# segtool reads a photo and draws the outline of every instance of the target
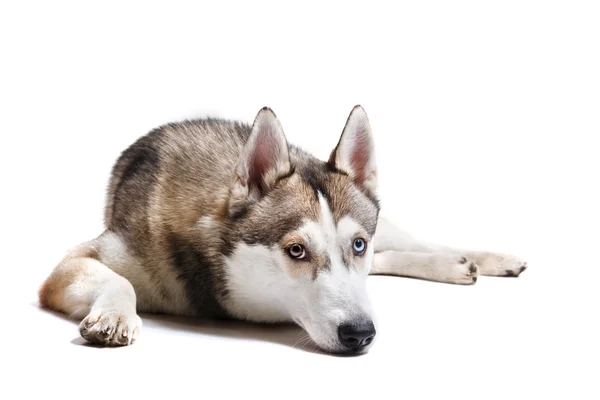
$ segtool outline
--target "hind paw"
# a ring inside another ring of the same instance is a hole
[[[475,253],[473,256],[479,268],[481,275],[507,277],[517,277],[527,269],[527,263],[514,256],[497,253]]]
[[[134,313],[126,313],[114,310],[109,310],[105,311],[97,308],[88,314],[79,325],[81,336],[85,339],[92,343],[104,346],[120,346],[133,344],[137,338],[142,324],[141,319]]]

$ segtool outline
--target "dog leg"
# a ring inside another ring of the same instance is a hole
[[[477,281],[478,273],[478,268],[473,262],[460,255],[452,253],[432,253],[402,252],[391,250],[375,253],[371,275],[391,275],[415,278],[439,282],[468,285],[473,284]]]
[[[107,267],[98,260],[98,252],[96,240],[80,245],[68,254],[53,271],[40,288],[39,297],[41,306],[64,313],[74,318],[83,318],[79,326],[81,336],[92,343],[109,346],[127,345],[133,343],[137,337],[142,323],[136,312],[136,295],[130,282]]]
[[[527,263],[517,257],[507,254],[487,252],[467,251],[461,252],[468,258],[474,260],[479,268],[481,275],[489,276],[510,277],[517,277],[527,269]]]
[[[400,230],[390,222],[384,218],[379,218],[378,224],[374,240],[376,253],[388,251],[392,250],[396,252],[437,253],[442,253],[459,255],[475,262],[480,275],[493,276],[503,276],[518,277],[527,267],[527,263],[517,257],[505,254],[497,253],[455,249],[435,244],[423,242],[417,240],[408,234]]]

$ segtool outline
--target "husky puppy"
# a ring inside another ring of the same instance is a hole
[[[377,196],[377,175],[373,137],[365,109],[357,106],[350,113],[338,143],[326,163],[287,143],[281,124],[270,108],[260,109],[252,125],[220,119],[202,119],[164,125],[143,136],[121,154],[113,169],[106,197],[105,230],[100,236],[71,250],[46,279],[38,293],[41,305],[82,320],[79,327],[82,338],[99,345],[129,345],[137,339],[142,323],[137,312],[161,313],[265,322],[295,322],[308,332],[313,341],[326,352],[364,353],[371,345],[376,334],[365,284],[368,274],[388,274],[458,284],[475,284],[478,275],[517,276],[527,267],[519,258],[501,254],[456,250],[417,241],[378,216],[380,208]]]

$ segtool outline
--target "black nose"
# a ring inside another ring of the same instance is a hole
[[[375,336],[376,332],[373,322],[369,320],[363,321],[355,321],[343,324],[338,327],[338,332],[339,338],[342,344],[349,349],[355,350],[359,350],[371,344]]]

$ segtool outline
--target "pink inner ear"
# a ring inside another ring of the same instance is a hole
[[[371,155],[371,145],[368,133],[362,126],[355,134],[353,146],[351,150],[350,163],[355,175],[355,180],[359,183],[363,183],[367,178],[368,173],[367,169]]]
[[[273,136],[275,133],[270,130],[262,132],[257,138],[250,160],[249,177],[250,183],[256,185],[261,192],[266,188],[266,184],[264,180],[264,175],[270,170],[277,166],[277,159],[280,153],[279,143]]]
[[[264,189],[264,184],[263,175],[271,168],[273,163],[269,153],[270,151],[266,143],[257,141],[253,154],[251,161],[249,177],[251,182],[258,186],[261,191]]]

